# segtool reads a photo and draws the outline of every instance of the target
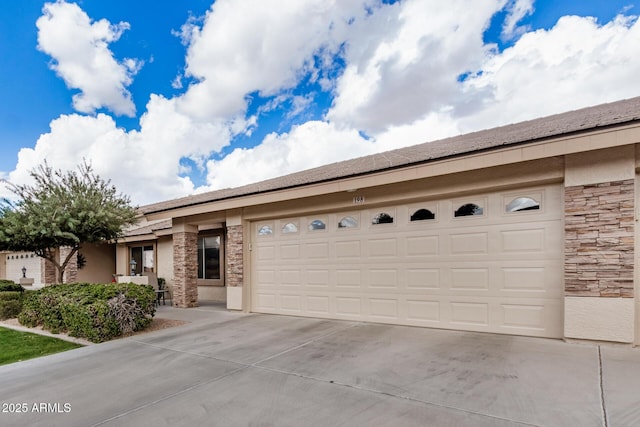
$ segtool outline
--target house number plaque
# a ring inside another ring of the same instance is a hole
[[[364,204],[365,202],[365,196],[361,195],[359,195],[353,197],[353,204],[356,205]]]

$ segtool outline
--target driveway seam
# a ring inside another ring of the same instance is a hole
[[[190,386],[186,388],[155,400],[139,406],[99,422],[91,425],[90,427],[95,427],[126,416],[144,409],[158,404],[172,398],[188,392],[200,387],[223,379],[247,368],[246,366],[241,366],[227,373],[214,378],[210,380],[201,382]]]
[[[603,371],[602,358],[601,347],[602,346],[598,345],[598,363],[599,373],[598,371],[599,378],[599,382],[601,402],[601,408],[603,416],[603,421],[604,427],[608,427],[608,419],[607,415],[605,397],[604,393],[603,376]]]
[[[467,413],[493,419],[515,423],[525,426],[537,426],[539,425],[497,416],[457,407],[420,399],[414,397],[368,388],[340,382],[333,380],[329,380],[281,370],[264,366],[256,366],[252,365],[250,367],[286,375],[293,376],[314,381],[341,386],[357,390],[410,401],[423,404]]]
[[[319,340],[326,338],[340,332],[342,332],[354,327],[360,325],[360,323],[354,323],[346,326],[315,337],[303,343],[294,346],[255,362],[248,365],[251,366],[256,366],[259,364],[288,353],[290,352],[304,347]]]

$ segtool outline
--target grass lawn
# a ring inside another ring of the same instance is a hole
[[[54,338],[31,333],[17,331],[10,329],[0,327],[0,365],[7,364],[43,356],[76,348],[82,347],[82,345]]]

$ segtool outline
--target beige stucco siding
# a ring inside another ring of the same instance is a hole
[[[89,244],[84,244],[80,252],[86,258],[86,264],[82,269],[78,269],[77,278],[77,282],[96,283],[108,283],[112,281],[113,275],[116,271],[115,244],[103,244],[99,245]]]
[[[173,284],[173,244],[171,236],[163,236],[157,239],[157,259],[156,263],[157,265],[157,273],[158,277],[164,278],[168,284]]]

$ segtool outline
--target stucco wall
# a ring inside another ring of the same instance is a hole
[[[157,272],[157,276],[165,279],[170,286],[173,282],[173,244],[171,236],[163,236],[158,238],[157,243],[157,266],[156,264]]]
[[[42,284],[41,269],[41,258],[30,252],[17,252],[15,253],[6,254],[6,278],[15,282],[18,283],[23,276],[21,269],[24,267],[27,269],[25,277],[34,279],[34,284],[38,285]]]
[[[86,265],[77,271],[77,282],[100,283],[108,283],[112,281],[113,275],[116,271],[116,263],[115,244],[104,244],[100,245],[88,244],[84,244],[80,252],[86,258]]]
[[[630,298],[575,297],[565,297],[565,337],[569,338],[631,343],[634,339],[634,300]]]

